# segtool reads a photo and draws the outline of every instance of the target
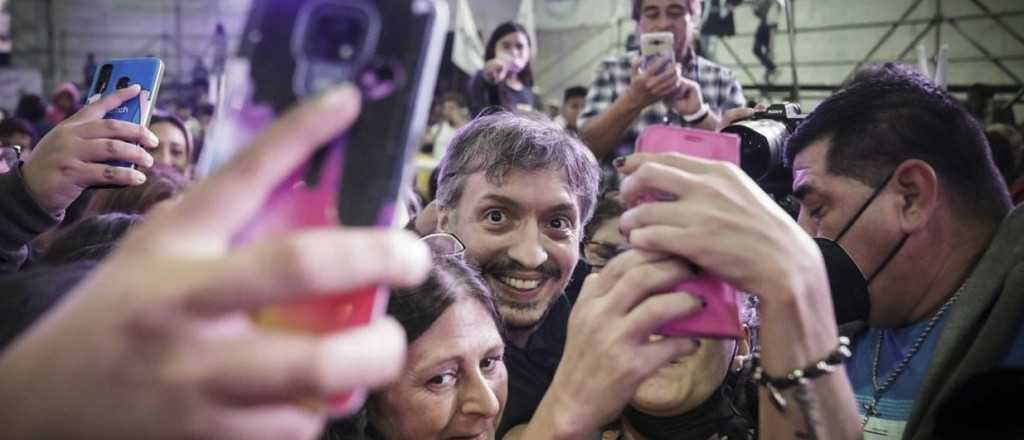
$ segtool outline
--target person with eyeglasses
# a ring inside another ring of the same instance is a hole
[[[21,145],[0,145],[0,174],[9,172],[13,167],[17,165],[20,155]]]
[[[0,121],[0,145],[7,148],[17,146],[19,151],[18,158],[22,160],[28,160],[35,145],[38,138],[38,134],[32,124],[25,120],[18,118],[8,118]]]

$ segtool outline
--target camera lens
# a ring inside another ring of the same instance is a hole
[[[721,131],[739,135],[741,139],[741,167],[752,179],[761,180],[777,168],[783,165],[783,151],[785,143],[789,135],[788,129],[783,122],[767,119],[741,121],[727,127]]]
[[[130,78],[128,77],[120,77],[117,82],[116,84],[116,88],[119,89],[127,88],[129,86]]]
[[[99,77],[96,83],[94,93],[101,93],[106,87],[109,81],[112,74],[113,66],[110,64],[104,64],[100,70]]]
[[[347,62],[355,59],[363,47],[367,28],[366,24],[368,18],[359,11],[352,9],[330,8],[328,10],[322,10],[320,14],[314,15],[315,19],[308,33],[307,55],[313,59],[329,61],[340,61]]]

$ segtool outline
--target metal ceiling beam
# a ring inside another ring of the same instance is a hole
[[[1022,88],[1015,94],[1013,98],[1006,103],[1003,108],[1005,110],[1009,109],[1013,106],[1023,98],[1024,98],[1024,87],[1020,87]]]
[[[914,11],[921,4],[923,0],[917,0],[910,5],[896,22],[892,24],[888,30],[883,35],[871,50],[863,57],[861,61],[856,64],[847,77],[850,77],[863,65],[875,55],[875,54],[893,34],[896,30]]]
[[[855,23],[838,24],[815,26],[803,26],[795,30],[797,34],[801,34],[829,32],[848,30],[858,30],[880,28],[891,26],[895,24],[906,25],[917,25],[926,24],[934,20],[934,18],[916,18],[903,21],[878,21]],[[945,19],[954,19],[963,22],[967,21],[990,20],[991,16],[984,14],[963,14],[965,15],[945,16]],[[1024,16],[1024,10],[1017,10],[1013,11],[998,12],[998,16],[1002,18],[1010,18]],[[754,32],[736,33],[733,37],[754,37]],[[786,29],[780,28],[780,32]]]
[[[936,20],[933,20],[920,32],[915,36],[912,40],[900,53],[897,59],[901,61],[906,57],[908,53],[914,49],[917,45],[932,29],[936,29],[941,28],[940,22]]]
[[[1000,14],[998,15],[994,13],[984,4],[979,0],[971,0],[975,5],[985,13],[985,15],[993,20],[1009,34],[1022,44],[1024,44],[1024,36],[1015,31],[1012,27],[1005,23],[1000,16],[1006,14]]]
[[[959,24],[954,20],[950,20],[949,25],[969,43],[973,46],[1009,77],[1018,85],[1024,84],[1018,76],[1003,64],[1001,60],[994,56],[982,45],[977,41],[971,37],[959,27]]]

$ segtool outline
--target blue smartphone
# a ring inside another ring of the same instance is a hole
[[[91,86],[87,93],[86,104],[90,104],[119,89],[126,88],[134,84],[139,84],[142,90],[138,96],[125,102],[120,106],[106,114],[104,118],[124,121],[145,126],[148,125],[164,71],[164,64],[159,58],[130,58],[109,60],[103,63],[94,78]],[[110,161],[111,166],[134,167],[131,163],[120,161]]]

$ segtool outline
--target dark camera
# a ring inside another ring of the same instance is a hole
[[[798,103],[788,103],[771,104],[766,110],[755,113],[751,118],[739,121],[723,129],[723,132],[733,133],[741,138],[741,168],[781,205],[793,214],[795,207],[789,197],[792,185],[792,172],[784,164],[784,148],[789,137],[806,116],[802,114]]]
[[[294,33],[297,44],[293,46],[293,54],[296,61],[296,73],[293,84],[297,96],[312,95],[339,83],[356,80],[357,75],[370,61],[375,51],[379,36],[380,21],[378,12],[373,4],[363,1],[327,1],[311,3],[312,7],[300,9]]]
[[[94,93],[102,93],[106,88],[110,80],[113,70],[113,65],[109,64],[104,64],[101,68],[99,74],[98,80],[96,82]]]
[[[322,11],[318,14],[314,13],[311,23],[306,30],[306,55],[314,60],[350,62],[355,59],[360,50],[366,47],[366,28],[368,24],[368,18],[362,11],[350,9],[338,6],[332,8],[331,5],[321,5]]]
[[[122,89],[127,88],[130,84],[130,78],[128,77],[122,77],[120,78],[119,78],[116,84],[116,89]]]

